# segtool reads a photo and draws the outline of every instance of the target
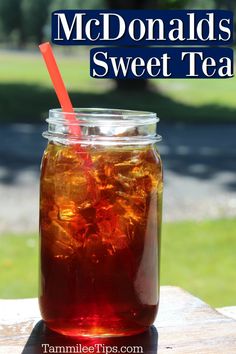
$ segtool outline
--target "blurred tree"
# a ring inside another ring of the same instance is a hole
[[[231,11],[234,13],[235,13],[236,9],[236,0],[214,0],[215,4],[215,8],[218,9],[223,9]],[[234,42],[234,46],[236,42],[236,35],[235,37],[236,31],[236,16],[234,16],[234,36],[233,34]]]
[[[179,9],[184,8],[189,1],[190,0],[168,0],[164,1],[158,0],[129,0],[131,1],[123,0],[107,0],[107,4],[110,9]]]
[[[85,0],[52,0],[51,11],[54,11],[60,9],[95,9],[104,8],[105,4],[105,0],[91,0],[88,2],[83,1]]]
[[[18,33],[18,45],[20,45],[24,44],[25,40],[24,35],[22,30],[22,26],[21,5],[21,0],[0,0],[0,10],[1,26],[4,33],[4,36],[9,37],[15,29]]]
[[[219,9],[226,9],[232,11],[236,9],[236,1],[234,0],[215,0],[215,7]]]
[[[23,22],[23,31],[25,38],[32,41],[36,41],[37,43],[41,43],[44,37],[43,33],[44,27],[47,21],[49,13],[49,7],[52,0],[21,0],[21,10]]]
[[[123,0],[107,0],[107,7],[114,10],[123,9],[139,9],[137,10],[146,9],[180,9],[185,7],[189,0],[168,0],[164,1],[158,0],[129,0],[131,1]],[[125,90],[142,90],[148,88],[148,81],[145,79],[129,79],[121,80],[117,79],[116,81],[118,89]]]
[[[53,11],[61,9],[79,9],[82,2],[81,0],[52,0],[52,4],[50,8],[51,11]]]
[[[31,41],[39,43],[43,40],[45,26],[50,19],[50,12],[59,9],[88,9],[105,8],[105,0],[90,0],[88,4],[83,0],[0,0],[0,18],[2,34],[1,37],[7,37],[7,41],[11,41],[11,36],[13,32],[17,32],[17,43],[21,48],[27,41]]]
[[[191,9],[198,9],[196,10],[203,9],[201,10],[209,9],[213,9],[215,5],[214,2],[214,0],[192,0],[192,1],[188,3],[188,8]]]
[[[189,0],[168,0],[166,1],[156,0],[156,7],[159,9],[172,9],[170,10],[177,9],[184,9],[189,2],[192,2]]]

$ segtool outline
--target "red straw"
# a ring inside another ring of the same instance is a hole
[[[47,67],[50,76],[57,96],[63,112],[66,113],[74,113],[74,114],[66,114],[66,119],[71,123],[77,123],[76,117],[74,112],[74,110],[67,91],[61,75],[58,67],[51,47],[49,41],[38,46],[41,52]],[[77,125],[70,125],[70,133],[74,135],[81,135],[81,128]]]

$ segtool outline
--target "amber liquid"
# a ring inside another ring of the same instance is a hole
[[[158,306],[159,238],[161,220],[162,172],[159,155],[153,147],[89,147],[82,151],[74,146],[66,146],[49,143],[42,162],[40,205],[41,263],[40,305],[42,316],[49,328],[63,334],[74,336],[113,336],[130,335],[144,331],[154,322]]]

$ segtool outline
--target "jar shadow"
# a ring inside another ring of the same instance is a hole
[[[138,335],[127,337],[101,338],[93,338],[83,337],[75,338],[63,336],[52,331],[47,328],[41,319],[34,327],[27,341],[21,354],[31,354],[54,353],[105,353],[103,354],[112,353],[140,353],[157,354],[158,350],[158,334],[157,329],[153,326],[143,333]]]

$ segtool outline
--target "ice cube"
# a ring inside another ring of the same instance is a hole
[[[79,169],[84,168],[85,162],[84,158],[83,157],[80,153],[79,151],[72,147],[65,147],[65,146],[58,150],[55,156],[55,173],[60,173],[66,171],[77,170],[81,170]]]
[[[141,160],[140,162],[139,156],[135,154],[134,156],[131,156],[130,160],[125,160],[121,162],[116,163],[115,162],[114,167],[116,174],[118,174],[120,173],[124,175],[128,175],[134,166],[139,166],[142,162]]]
[[[58,208],[58,218],[62,221],[71,221],[76,218],[77,214],[77,210],[74,202],[65,197],[64,197],[61,196],[56,199],[56,203]]]
[[[153,187],[152,180],[150,176],[148,175],[143,175],[145,176],[138,177],[136,178],[135,183],[135,190],[136,194],[144,197],[145,198],[152,189]]]
[[[96,224],[98,228],[100,236],[101,237],[103,241],[110,237],[114,231],[117,226],[117,214],[115,210],[114,209],[113,205],[106,200],[101,200],[96,206]]]
[[[116,199],[116,203],[118,203],[123,210],[122,214],[125,219],[130,220],[137,222],[143,221],[142,220],[143,216],[144,217],[146,209],[146,198],[141,197],[143,196],[138,196],[130,194],[123,192],[117,192],[118,197]]]
[[[117,227],[112,236],[112,240],[111,243],[114,250],[120,250],[125,249],[129,247],[129,243],[130,241],[127,236],[125,232],[122,230],[121,229],[121,224],[120,227]]]
[[[66,224],[62,226],[63,225],[59,222],[54,219],[48,227],[42,229],[42,241],[43,249],[45,246],[47,250],[56,258],[62,259],[66,259],[72,255],[73,255],[76,250],[78,246],[77,242],[72,238],[69,230],[68,229]]]
[[[107,254],[107,248],[102,241],[99,235],[97,234],[93,234],[89,233],[85,239],[84,245],[83,250],[84,248],[85,256],[86,258],[90,259],[91,263],[98,263],[102,261]]]
[[[87,197],[88,190],[86,177],[81,173],[82,174],[75,174],[70,171],[66,171],[68,172],[64,172],[55,174],[54,179],[55,190],[55,194],[59,199],[62,195],[63,196],[67,198],[77,204],[78,204],[84,201]]]

